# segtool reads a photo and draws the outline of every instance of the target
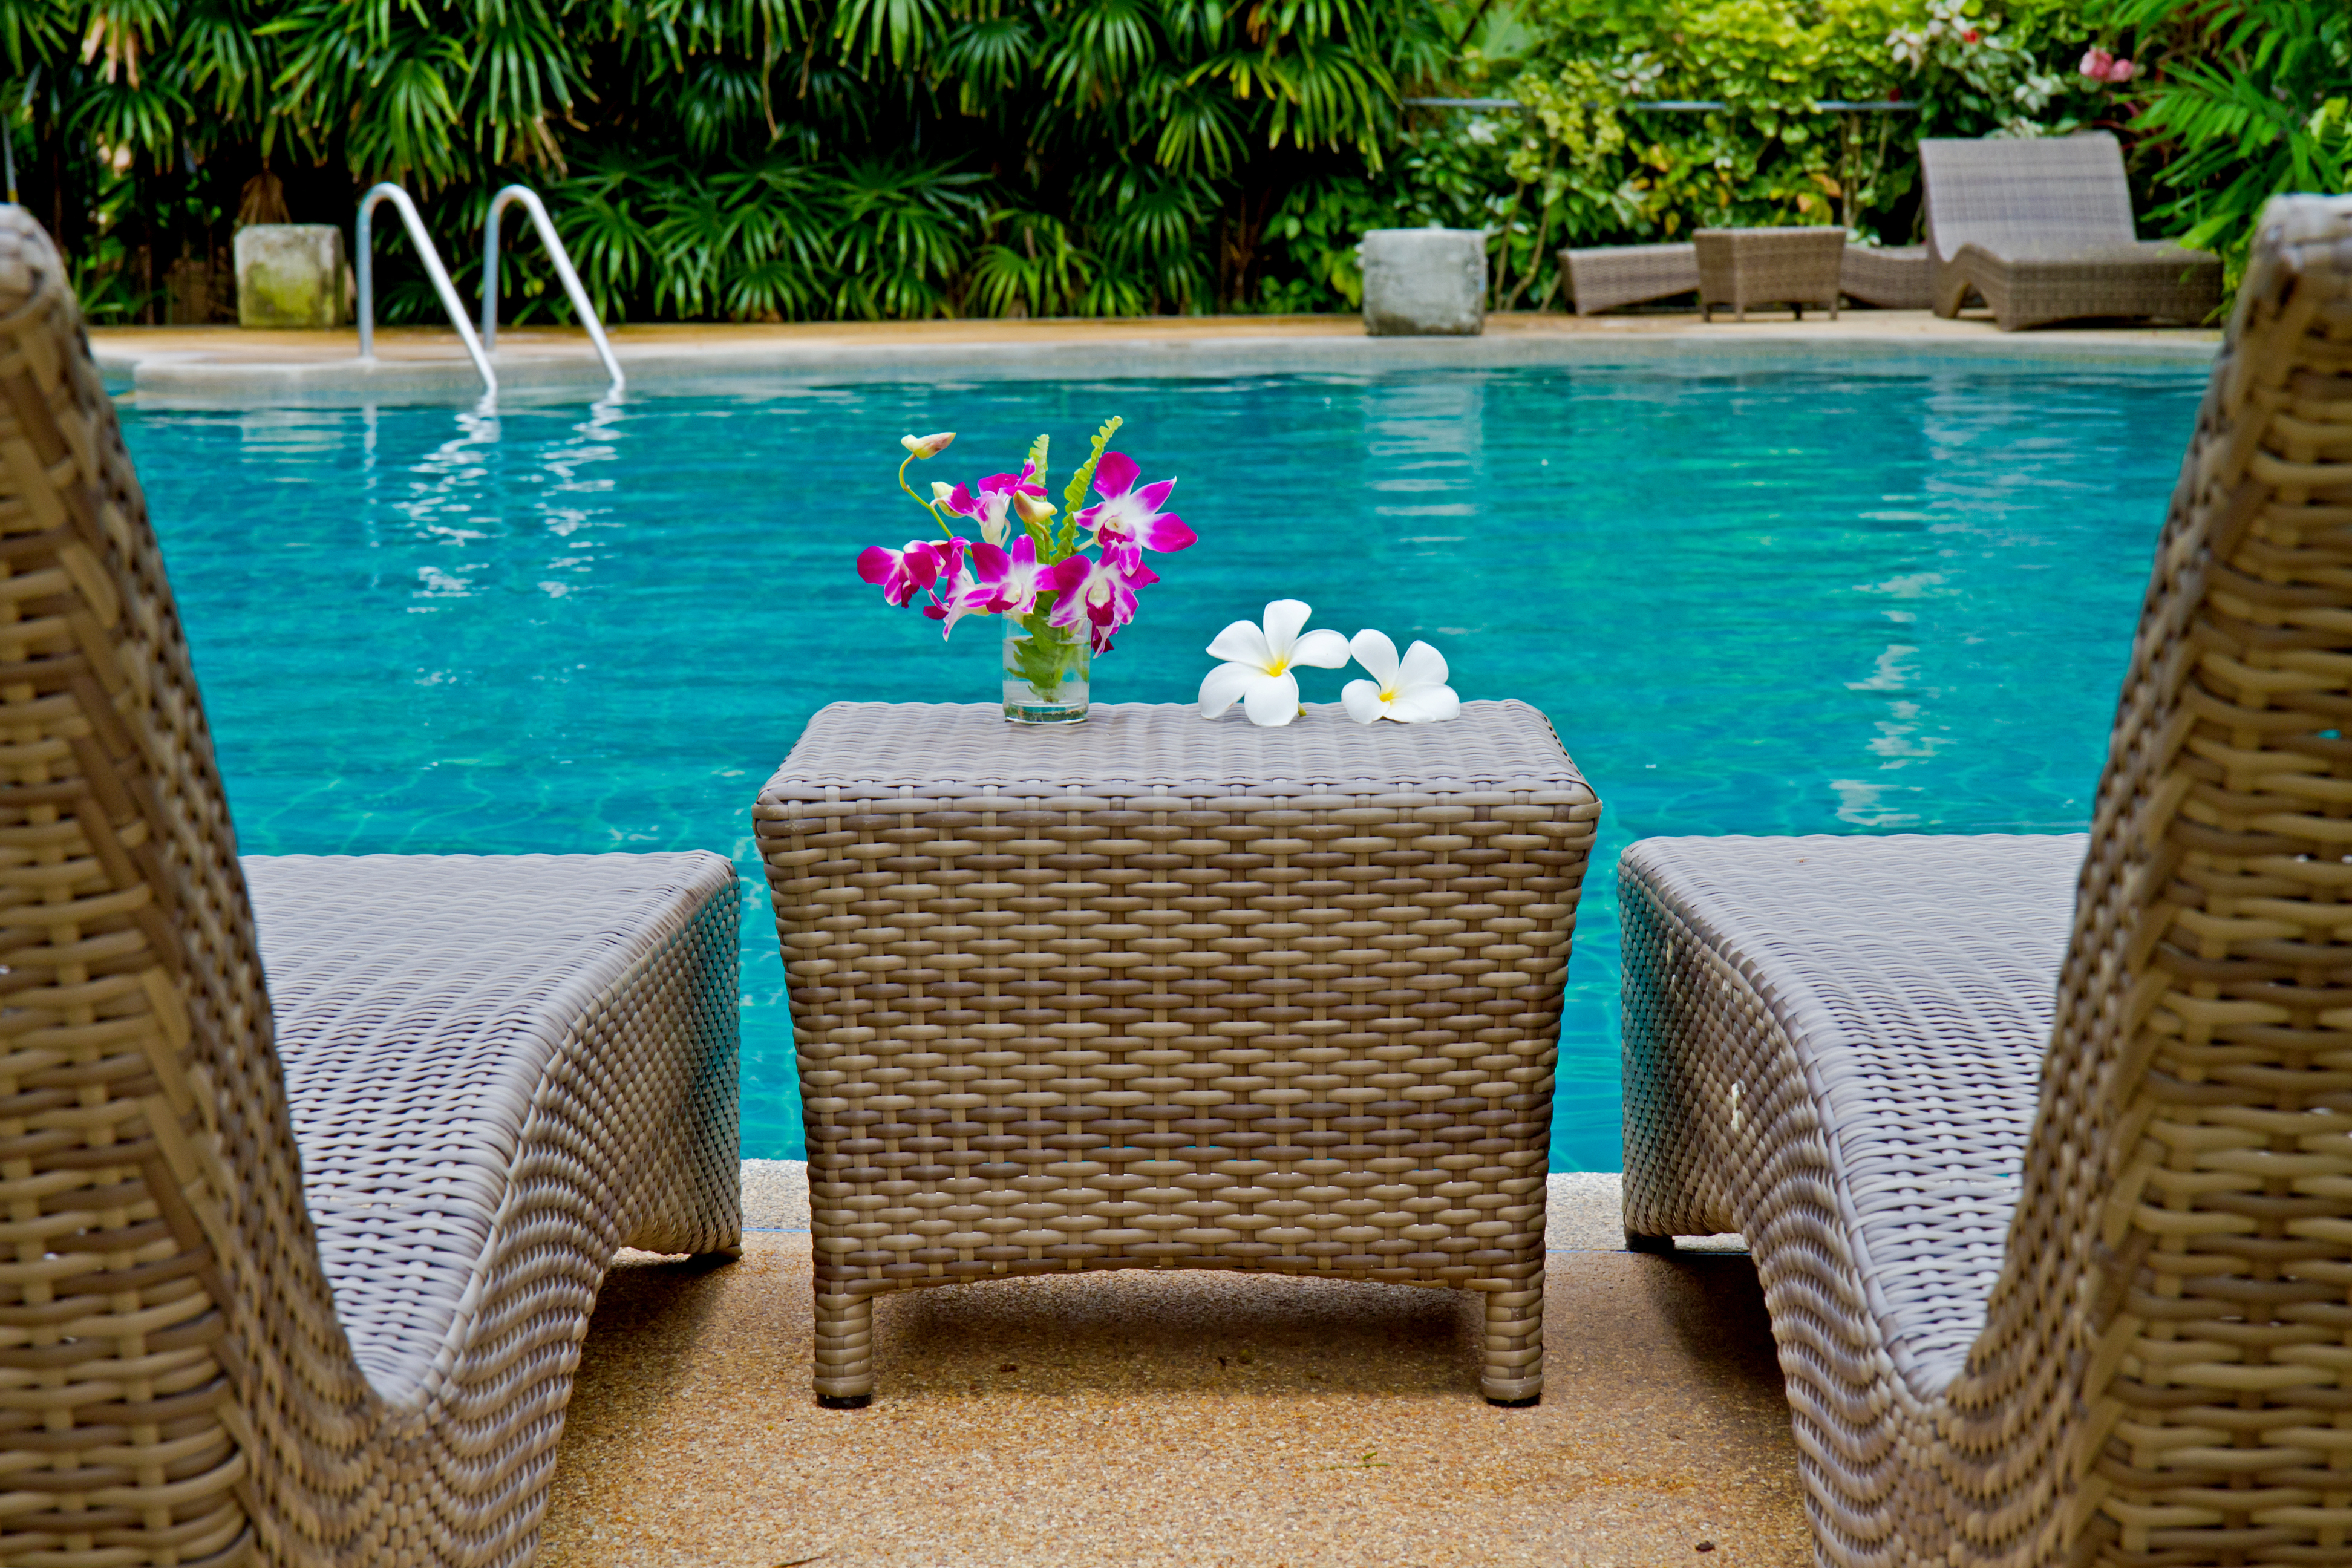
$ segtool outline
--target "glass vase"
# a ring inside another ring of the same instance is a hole
[[[1042,625],[1033,627],[1024,623],[1011,623],[1022,627],[1003,637],[1002,661],[1002,701],[1004,719],[1016,723],[1072,723],[1085,721],[1088,712],[1091,650],[1087,632]]]

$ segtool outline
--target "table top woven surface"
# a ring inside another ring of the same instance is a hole
[[[1287,727],[1255,728],[1237,710],[1208,721],[1190,704],[1097,703],[1085,723],[1055,726],[1010,724],[994,704],[835,703],[818,711],[762,795],[788,800],[847,783],[917,790],[934,785],[1070,788],[1108,784],[1258,794],[1362,793],[1366,788],[1444,793],[1587,790],[1542,712],[1521,700],[1468,701],[1458,720],[1427,724],[1356,723],[1336,704],[1313,706]]]
[[[340,1317],[362,1369],[388,1398],[414,1387],[443,1349],[506,1194],[518,1144],[550,1059],[584,1012],[667,937],[712,885],[725,880],[728,862],[712,854],[677,853],[551,856],[243,857],[310,1208]]]
[[[1715,951],[1754,985],[1804,1060],[1852,1212],[1843,1218],[1897,1368],[1923,1395],[1941,1390],[1958,1371],[1982,1324],[2017,1199],[2087,836],[1655,837],[1629,847],[1625,859],[1679,909]]]

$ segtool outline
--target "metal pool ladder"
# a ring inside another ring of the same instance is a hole
[[[487,395],[496,395],[497,377],[457,294],[453,283],[408,195],[395,183],[382,182],[369,189],[361,200],[356,222],[359,358],[373,362],[373,303],[372,225],[373,208],[387,199],[395,206],[440,300],[460,336],[482,380]]]
[[[487,348],[495,349],[499,293],[499,253],[501,218],[507,205],[519,203],[528,212],[578,318],[591,340],[609,376],[613,393],[622,391],[625,379],[564,246],[540,197],[527,185],[513,183],[499,190],[491,200],[485,226],[480,338]]]

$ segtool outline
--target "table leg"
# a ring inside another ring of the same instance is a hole
[[[1521,1289],[1483,1292],[1486,1304],[1485,1361],[1480,1389],[1489,1404],[1508,1406],[1534,1405],[1539,1402],[1543,1381],[1542,1351],[1543,1274],[1539,1264]]]
[[[828,1408],[856,1409],[869,1405],[873,1389],[871,1353],[873,1302],[870,1295],[826,1294],[820,1285],[815,1299],[814,1385],[819,1405]]]

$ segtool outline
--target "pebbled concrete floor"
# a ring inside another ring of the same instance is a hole
[[[1547,1394],[1536,1409],[1495,1410],[1477,1396],[1477,1306],[1470,1296],[1396,1286],[1163,1271],[984,1282],[885,1298],[877,1310],[877,1399],[863,1412],[821,1411],[809,1396],[810,1250],[805,1231],[753,1231],[740,1262],[719,1267],[629,1253],[609,1279],[585,1344],[538,1562],[551,1568],[820,1564],[1507,1564],[1809,1563],[1810,1543],[1775,1353],[1754,1272],[1736,1237],[1710,1238],[1668,1258],[1578,1247],[1620,1247],[1614,1176],[1555,1178],[1548,1288]],[[800,1173],[782,1162],[746,1172],[747,1219],[790,1220]]]

